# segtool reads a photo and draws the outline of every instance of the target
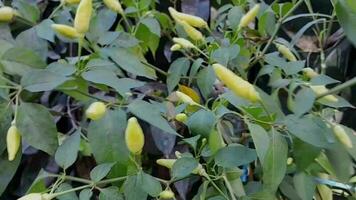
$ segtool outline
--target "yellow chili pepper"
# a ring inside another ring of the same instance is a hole
[[[212,66],[219,80],[220,80],[231,90],[238,96],[253,102],[257,102],[261,100],[259,93],[255,90],[254,86],[237,75],[227,68],[223,66],[220,64],[213,64]]]
[[[122,14],[124,13],[121,3],[120,4],[119,0],[103,0],[104,4],[110,9],[115,12]]]
[[[171,169],[176,161],[176,159],[160,159],[156,160],[156,162],[157,164],[167,168],[170,169]]]
[[[102,102],[94,102],[88,107],[85,113],[86,113],[87,118],[91,119],[92,120],[98,120],[102,118],[105,115],[106,111],[106,105]]]
[[[306,67],[308,68],[304,68],[302,71],[305,76],[311,79],[319,75],[317,72],[315,72],[312,68]]]
[[[170,190],[164,190],[166,191],[162,191],[159,195],[160,199],[171,199],[175,197],[174,193]]]
[[[81,0],[62,0],[60,1],[64,4],[76,4],[80,3]]]
[[[321,95],[329,91],[324,85],[320,85],[316,86],[310,86],[310,87],[316,94],[317,95]],[[322,99],[332,102],[336,102],[339,100],[333,95],[328,95],[321,98]]]
[[[81,34],[85,34],[89,29],[92,12],[92,0],[81,0],[77,9],[76,14],[74,21],[74,27],[77,31],[77,32]]]
[[[175,92],[176,96],[180,99],[179,100],[189,105],[197,105],[197,104],[192,98],[185,94],[179,91],[177,91]]]
[[[80,35],[75,28],[67,25],[59,24],[52,24],[51,26],[55,31],[56,32],[61,35],[67,38],[71,39],[75,39],[79,37]]]
[[[183,48],[182,47],[182,46],[178,44],[175,44],[171,46],[170,50],[173,51],[178,51]]]
[[[21,144],[21,135],[19,132],[19,131],[15,125],[11,125],[11,126],[8,130],[6,140],[7,144],[8,158],[9,161],[13,161],[14,160],[19,149]]]
[[[176,120],[183,123],[186,122],[188,117],[187,116],[185,113],[180,113],[176,115],[175,118]]]
[[[144,144],[145,139],[144,136],[143,131],[136,118],[135,117],[131,117],[128,121],[127,127],[125,133],[125,139],[127,147],[130,152],[135,155],[140,155],[142,151]]]
[[[338,125],[334,125],[333,130],[334,133],[336,137],[340,142],[341,143],[346,147],[348,148],[352,148],[353,146],[352,142],[350,138],[342,126]]]
[[[194,45],[194,44],[190,42],[190,41],[183,38],[173,38],[173,42],[177,44],[182,45],[180,46],[186,49],[198,48]]]
[[[192,26],[190,25],[186,22],[181,20],[177,20],[177,23],[181,25],[189,37],[195,41],[199,41],[204,40],[204,38],[201,32],[196,29]]]
[[[2,7],[0,7],[0,22],[8,22],[12,21],[12,20],[14,17],[16,13],[16,12],[13,8],[6,6]]]
[[[55,197],[54,193],[53,195],[49,194],[45,193],[47,194],[35,193],[32,193],[28,194],[18,199],[19,200],[50,200],[54,198],[55,198]]]
[[[179,12],[173,8],[172,7],[168,7],[170,8],[168,9],[173,19],[177,21],[177,20],[181,20],[184,21],[190,25],[194,27],[200,28],[204,28],[208,27],[207,22],[203,19],[199,17],[192,15],[187,14]]]
[[[260,4],[257,4],[250,10],[240,19],[239,28],[243,28],[246,27],[254,20],[258,13],[260,9]]]
[[[187,95],[197,103],[200,103],[201,100],[199,94],[193,89],[187,86],[179,84],[178,88],[180,92],[182,92]]]
[[[297,61],[297,59],[293,53],[291,52],[289,48],[281,44],[277,44],[277,42],[275,45],[278,50],[284,57],[290,61]]]

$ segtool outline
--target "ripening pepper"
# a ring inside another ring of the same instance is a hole
[[[190,97],[182,92],[178,91],[175,92],[176,96],[180,99],[179,100],[189,105],[197,105],[197,103]]]
[[[76,14],[74,21],[74,27],[77,31],[77,32],[81,34],[85,34],[89,29],[92,12],[93,8],[92,7],[92,0],[81,0],[77,9]]]
[[[21,135],[19,132],[19,131],[15,125],[11,125],[11,126],[8,130],[6,140],[7,144],[8,158],[9,161],[13,161],[14,160],[19,149],[21,144]]]
[[[257,4],[250,10],[240,19],[239,28],[243,28],[246,27],[254,20],[258,13],[260,9],[260,4]]]
[[[105,115],[106,111],[106,105],[102,102],[94,102],[88,107],[85,113],[87,117],[88,118],[92,120],[98,120],[102,118]]]
[[[121,3],[120,4],[119,0],[103,0],[104,4],[110,9],[115,12],[122,14],[124,13]]]
[[[19,200],[50,200],[54,198],[55,196],[56,195],[47,194],[35,193],[32,193],[28,194],[18,199]]]
[[[201,102],[200,96],[195,90],[190,87],[183,85],[179,84],[178,86],[178,90],[183,93],[187,95],[196,102],[199,103]]]
[[[162,191],[159,195],[160,199],[171,199],[175,197],[174,193],[170,190],[166,190]]]
[[[289,48],[281,44],[277,44],[277,42],[275,45],[278,50],[284,57],[290,61],[297,61],[297,59],[293,53],[291,52]]]
[[[312,68],[306,67],[308,68],[303,68],[302,71],[305,76],[311,79],[319,75],[317,72],[315,72]]]
[[[142,151],[144,144],[145,139],[144,136],[143,131],[136,118],[135,117],[131,117],[128,121],[128,122],[125,133],[125,139],[126,145],[128,149],[132,154],[136,155],[140,155]]]
[[[60,1],[64,4],[76,4],[80,3],[81,0],[62,0]]]
[[[75,28],[67,25],[59,24],[52,24],[51,26],[54,30],[54,31],[58,33],[58,34],[70,39],[75,39],[79,37],[80,35]]]
[[[178,44],[175,44],[171,46],[170,50],[173,51],[178,51],[183,48],[182,47],[182,46]]]
[[[350,138],[342,126],[338,125],[334,125],[333,130],[334,133],[336,137],[340,142],[342,144],[346,147],[348,148],[352,148],[353,146],[352,142]]]
[[[13,8],[6,6],[0,8],[0,22],[8,22],[12,21],[12,20],[16,14],[16,12]]]
[[[185,21],[181,20],[177,20],[177,23],[181,25],[187,34],[191,39],[195,41],[199,41],[204,40],[204,36],[203,35],[200,31],[196,29]]]
[[[257,102],[261,100],[259,93],[255,90],[254,86],[247,81],[238,76],[230,70],[220,64],[213,64],[212,66],[219,80],[223,82],[229,89],[233,91],[236,95],[252,102]]]
[[[316,86],[310,86],[310,87],[316,94],[317,95],[321,95],[329,91],[328,90],[324,85],[318,85]],[[327,95],[323,97],[320,99],[326,100],[332,102],[336,102],[339,100],[333,95]]]
[[[196,48],[196,46],[188,40],[183,38],[173,38],[173,42],[180,45],[185,49],[189,49]]]
[[[177,20],[181,20],[184,21],[190,25],[194,27],[201,28],[203,28],[208,27],[207,22],[203,19],[199,17],[192,15],[187,14],[179,12],[173,8],[172,7],[168,7],[170,8],[168,9],[173,19],[177,21]]]
[[[186,122],[188,117],[187,116],[185,113],[180,113],[176,115],[175,118],[176,120],[183,123]]]

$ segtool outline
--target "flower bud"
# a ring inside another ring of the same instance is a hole
[[[256,4],[253,8],[246,13],[240,20],[239,28],[247,27],[255,18],[257,15],[260,9],[260,4]]]
[[[352,142],[350,138],[342,126],[338,125],[336,125],[333,127],[333,131],[336,137],[340,142],[342,144],[346,147],[348,148],[352,148],[353,146]]]
[[[170,14],[175,21],[180,20],[184,21],[190,25],[191,26],[199,28],[203,28],[208,27],[207,22],[203,19],[199,17],[183,13],[176,11],[174,8],[170,7],[169,6],[169,10]]]
[[[19,131],[15,125],[11,125],[11,126],[8,130],[6,140],[7,144],[8,158],[9,161],[13,161],[14,160],[19,149],[21,144],[21,135],[19,132]]]
[[[170,190],[164,190],[166,191],[162,191],[159,195],[160,199],[171,199],[175,197],[174,193]]]
[[[135,117],[131,117],[128,121],[128,122],[125,133],[125,137],[126,145],[128,149],[132,154],[136,155],[140,155],[142,151],[144,144],[145,140],[144,136],[143,131],[136,118]]]
[[[76,14],[74,21],[74,27],[77,31],[77,32],[81,34],[85,34],[89,29],[92,12],[93,8],[92,7],[92,0],[81,0],[77,9]]]
[[[76,30],[75,28],[67,25],[59,24],[52,24],[51,26],[54,30],[54,31],[63,36],[70,39],[75,39],[79,37],[80,35]]]
[[[275,45],[278,50],[284,57],[290,61],[297,61],[296,57],[294,55],[290,50],[290,49],[285,46],[281,44],[277,44],[277,42]]]
[[[237,75],[227,68],[217,63],[212,65],[213,68],[219,80],[220,80],[231,90],[238,96],[250,101],[255,102],[260,101],[261,99],[259,93],[255,90],[254,86]]]
[[[12,21],[12,20],[15,16],[16,12],[13,8],[6,6],[2,7],[0,7],[0,22],[8,22]]]
[[[183,123],[186,122],[188,117],[187,116],[185,113],[180,113],[176,115],[175,118],[176,120]]]
[[[106,111],[106,105],[102,102],[94,102],[88,107],[85,113],[86,113],[87,118],[91,119],[92,120],[98,120],[102,118],[105,115]]]

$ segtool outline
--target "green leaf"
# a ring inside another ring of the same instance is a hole
[[[110,187],[101,189],[100,191],[99,200],[123,200],[122,196],[119,192],[119,188],[115,187],[116,186],[112,186]]]
[[[171,92],[173,91],[180,81],[181,76],[184,75],[188,72],[190,66],[190,62],[187,58],[183,57],[184,58],[179,58],[174,61],[173,62],[170,66],[169,71],[168,69],[168,74],[166,82],[167,83],[168,91]]]
[[[340,24],[344,31],[348,39],[356,46],[356,34],[355,36],[356,28],[356,11],[351,8],[353,7],[348,6],[346,1],[342,0],[338,0],[335,4],[335,8],[336,14]]]
[[[31,70],[31,68],[36,68],[40,69],[46,67],[46,63],[33,51],[29,49],[17,47],[16,47],[8,49],[5,53],[4,53],[0,62],[3,66],[4,68],[4,72],[5,72],[12,75],[23,75]]]
[[[200,135],[204,137],[208,137],[213,128],[215,124],[215,116],[213,112],[206,110],[202,109],[192,114],[194,115],[190,116],[187,122],[187,127],[188,125],[189,129],[193,135]]]
[[[78,200],[78,198],[75,192],[73,191],[59,196],[56,198],[59,200]],[[63,192],[68,190],[73,189],[71,185],[67,183],[62,183],[56,190],[55,192]]]
[[[313,199],[314,194],[316,186],[316,184],[313,178],[303,172],[297,173],[299,174],[294,175],[293,179],[295,188],[298,195],[302,200],[308,200]]]
[[[216,164],[225,168],[230,168],[248,164],[252,162],[257,159],[256,151],[253,149],[251,149],[239,144],[234,144],[226,147],[222,148],[217,152],[215,156],[215,160]]]
[[[40,13],[41,13],[38,6],[34,3],[31,3],[25,0],[21,0],[16,3],[18,4],[16,4],[21,16],[26,19],[32,22],[37,22],[40,18]]]
[[[156,77],[155,71],[142,64],[139,58],[135,55],[127,50],[123,48],[107,48],[102,50],[102,53],[109,56],[110,58],[124,70],[130,73],[152,79],[155,79]]]
[[[140,44],[143,50],[143,52],[148,52],[146,51],[150,50],[154,56],[159,45],[160,39],[160,37],[150,31],[150,29],[145,26],[147,25],[139,24],[135,35],[137,39],[139,39],[141,43]]]
[[[320,154],[321,150],[321,148],[316,147],[300,140],[301,139],[295,138],[293,141],[293,155],[297,168],[301,171],[302,171],[307,168],[310,164],[314,162],[315,158]]]
[[[353,172],[352,165],[353,167],[353,163],[346,149],[340,144],[337,143],[333,145],[333,147],[326,150],[326,154],[336,174],[336,176],[339,180],[343,182],[347,182],[349,180],[350,176]]]
[[[251,135],[256,149],[256,152],[261,162],[263,163],[264,159],[269,147],[269,143],[265,141],[269,141],[269,136],[265,129],[258,125],[253,123],[247,123]]]
[[[106,115],[102,119],[97,121],[93,121],[89,124],[88,131],[88,137],[89,141],[95,160],[99,163],[104,163],[117,162],[117,164],[113,167],[115,172],[117,172],[117,176],[126,174],[126,166],[129,160],[129,152],[126,146],[124,137],[124,133],[127,122],[126,113],[122,110],[109,110]]]
[[[25,74],[24,75],[21,80],[21,84],[24,88],[25,89],[31,92],[34,92],[49,91],[54,89],[58,86],[62,84],[66,81],[70,79],[60,74],[55,73],[48,70],[31,70],[31,71]]]
[[[340,81],[334,79],[328,76],[323,74],[319,74],[319,75],[315,77],[310,80],[310,84],[315,85],[326,85],[336,83],[340,83]]]
[[[147,102],[141,100],[137,100],[133,102],[128,106],[129,111],[139,118],[156,127],[159,128],[168,133],[176,135],[179,135],[169,124],[166,119],[164,119],[161,115],[160,111],[156,109],[156,106]]]
[[[55,126],[54,120],[47,108],[43,106],[38,104],[28,103],[21,103],[18,109],[18,117],[16,123],[21,134],[24,140],[32,146],[49,154],[54,155],[58,145],[56,124]]]
[[[197,168],[199,163],[194,159],[196,158],[188,157],[182,157],[175,162],[172,168],[172,177],[174,177],[174,179],[178,179],[183,178],[189,175],[193,172],[193,170]]]
[[[56,163],[64,169],[66,169],[69,167],[76,161],[78,153],[80,142],[80,130],[78,130],[71,135],[72,136],[67,137],[64,141],[58,148],[55,154],[55,159]]]
[[[64,76],[68,76],[73,75],[76,71],[76,69],[74,65],[68,63],[54,62],[50,64],[49,64],[46,69],[47,70],[54,73]]]
[[[90,173],[90,178],[95,182],[97,182],[101,180],[107,176],[111,169],[114,165],[114,163],[103,163],[105,164],[101,164],[92,169]]]
[[[7,156],[7,152],[0,153],[0,166],[1,170],[0,171],[0,197],[5,190],[15,174],[20,163],[22,155],[21,149],[20,149],[16,156],[15,160],[11,161],[8,161]]]
[[[150,175],[145,173],[146,172],[141,171],[138,176],[139,181],[141,184],[142,190],[149,194],[149,195],[153,197],[157,197],[160,193],[162,191],[162,187],[159,181],[154,178],[154,177]]]
[[[46,19],[42,21],[42,22],[35,26],[36,31],[38,36],[43,39],[47,40],[51,42],[52,42],[56,41],[54,39],[55,34],[53,28],[51,26],[54,22],[50,19]]]
[[[279,133],[272,130],[272,136],[269,142],[269,147],[264,159],[263,164],[263,188],[271,192],[275,192],[278,188],[284,177],[286,172],[287,164],[288,147],[287,143],[283,137]]]
[[[99,39],[102,35],[110,29],[115,22],[116,18],[116,13],[112,11],[109,9],[100,9],[91,21],[89,32],[87,35],[87,36],[90,40],[95,41]]]
[[[79,195],[79,200],[90,200],[93,194],[93,193],[91,189],[85,189],[81,191]]]
[[[6,149],[6,139],[7,131],[11,125],[12,117],[12,113],[11,109],[6,105],[9,103],[5,102],[7,103],[0,103],[0,156],[5,149]]]
[[[140,200],[147,199],[147,194],[146,192],[142,190],[142,186],[140,181],[138,177],[136,176],[129,176],[126,180],[124,184],[124,189],[125,199],[128,200]]]
[[[88,71],[83,73],[82,76],[85,80],[93,82],[99,84],[101,84],[109,86],[115,89],[121,96],[126,96],[127,94],[126,93],[130,92],[131,87],[132,88],[139,87],[144,85],[144,83],[133,79],[125,78],[119,79],[113,72],[106,70],[91,70],[93,71]]]
[[[88,82],[85,80],[79,77],[76,77],[76,78],[65,82],[65,83],[59,86],[58,89],[59,90],[68,95],[74,98],[79,101],[83,101],[84,102],[89,100],[90,98],[86,95],[83,94],[88,94]]]
[[[316,96],[314,92],[311,89],[307,88],[302,88],[302,89],[298,91],[293,102],[292,110],[295,114],[299,116],[307,112],[313,107]]]
[[[154,34],[159,37],[161,36],[161,30],[159,22],[154,18],[153,17],[149,17],[147,18],[146,18],[140,21],[143,24],[150,30],[150,32]]]
[[[208,97],[211,93],[213,89],[214,81],[215,83],[216,77],[214,71],[212,68],[213,67],[206,67],[199,71],[198,75],[197,76],[197,84],[203,96],[207,99],[208,99]]]
[[[229,11],[227,17],[227,19],[229,23],[230,28],[234,30],[237,30],[241,18],[244,14],[243,10],[241,6],[233,6]]]
[[[232,60],[238,55],[240,51],[240,47],[237,45],[233,45],[229,47],[222,47],[213,51],[211,56],[213,60],[225,66],[228,66],[228,63]]]

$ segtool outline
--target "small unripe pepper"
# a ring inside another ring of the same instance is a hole
[[[257,15],[260,9],[260,4],[257,4],[250,10],[240,19],[239,28],[247,27],[255,18]]]
[[[176,159],[160,159],[156,160],[156,162],[157,164],[167,168],[170,169],[171,169],[176,161]]]
[[[110,9],[115,12],[122,14],[124,13],[121,3],[120,4],[119,0],[103,0],[104,4]]]
[[[6,6],[2,7],[0,7],[0,22],[8,22],[12,21],[12,20],[16,14],[16,12],[13,8]]]
[[[51,26],[54,30],[54,31],[63,36],[70,39],[75,39],[79,37],[80,35],[75,28],[67,25],[59,24],[52,24]]]
[[[187,34],[191,39],[195,41],[199,41],[204,40],[204,38],[201,32],[196,29],[192,26],[190,25],[186,22],[182,20],[177,20],[177,23],[181,25]]]
[[[168,9],[173,19],[177,21],[177,20],[181,20],[184,21],[190,25],[194,27],[201,28],[203,28],[208,27],[207,22],[203,19],[199,17],[192,15],[187,14],[179,12],[173,8],[172,7],[168,7],[170,8]]]
[[[183,123],[186,122],[188,117],[187,116],[185,113],[180,113],[176,115],[175,118],[176,120]]]
[[[77,9],[76,14],[74,21],[74,27],[77,31],[77,32],[81,34],[85,34],[89,29],[92,12],[93,8],[92,7],[92,0],[81,0]]]
[[[187,49],[198,48],[195,45],[188,40],[183,38],[173,38],[173,42],[180,45],[185,49]]]
[[[162,191],[159,195],[160,199],[171,199],[175,197],[174,193],[170,190],[164,190],[166,191]]]
[[[289,48],[281,44],[277,44],[277,42],[275,45],[278,50],[284,57],[290,61],[297,61],[297,59],[293,53],[291,52]]]
[[[62,0],[60,1],[64,4],[76,4],[80,3],[81,0]]]
[[[311,79],[319,75],[317,72],[315,72],[312,68],[306,67],[308,68],[303,68],[302,71],[305,76]]]
[[[131,117],[128,121],[128,122],[125,133],[125,137],[126,145],[128,149],[132,154],[136,155],[140,155],[142,151],[144,144],[145,139],[144,136],[143,131],[136,118],[135,117]]]
[[[85,113],[86,113],[87,118],[91,119],[92,120],[98,120],[102,118],[105,115],[106,111],[106,105],[102,102],[94,102],[88,107]]]
[[[213,64],[212,66],[219,80],[220,80],[231,90],[238,96],[250,101],[255,102],[257,102],[261,100],[259,93],[255,90],[254,86],[237,75],[227,68],[223,66],[220,64]]]
[[[338,125],[334,125],[333,130],[334,133],[336,137],[340,142],[341,143],[346,147],[348,148],[352,148],[353,146],[352,142],[350,138],[342,126]]]
[[[178,44],[175,44],[171,46],[170,50],[173,51],[178,51],[183,48],[182,47],[182,46]]]
[[[16,125],[13,124],[8,130],[6,140],[7,144],[8,158],[9,161],[13,161],[14,160],[19,149],[21,144],[21,134],[20,134],[18,129],[17,129]]]
[[[175,92],[176,96],[180,99],[179,100],[189,105],[197,105],[197,103],[190,97],[182,92],[178,91]]]
[[[310,87],[316,94],[317,95],[321,95],[329,91],[328,90],[324,85],[318,85],[316,86],[310,86]],[[321,98],[322,99],[332,102],[336,102],[339,100],[333,95],[327,95]]]
[[[287,165],[289,165],[293,164],[294,160],[292,157],[288,157],[287,161]]]

